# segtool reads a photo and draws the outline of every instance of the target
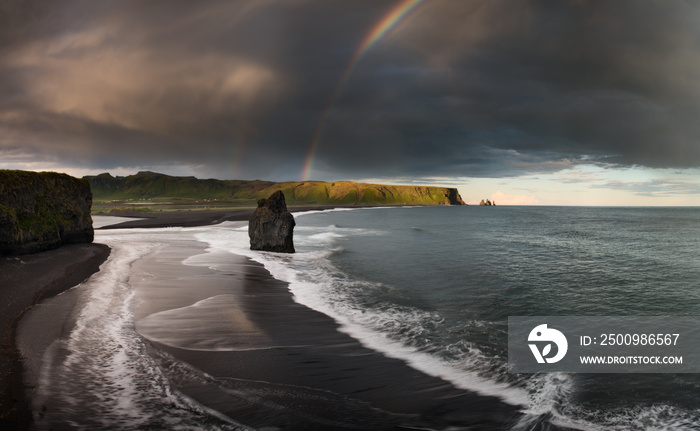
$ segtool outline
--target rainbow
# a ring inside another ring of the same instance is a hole
[[[412,11],[426,0],[402,0],[384,16],[371,30],[365,37],[359,46],[328,103],[314,134],[312,140],[307,156],[306,156],[301,178],[302,181],[308,181],[315,160],[315,156],[322,136],[324,131],[326,121],[335,104],[337,99],[356,66],[370,49],[386,35]]]

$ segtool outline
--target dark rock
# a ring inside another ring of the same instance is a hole
[[[29,254],[60,247],[65,244],[92,242],[94,237],[91,215],[92,195],[89,183],[85,180],[58,173],[46,172],[41,173],[13,170],[0,170],[0,255]]]
[[[289,253],[295,253],[293,242],[293,230],[295,223],[293,216],[287,209],[284,194],[280,191],[276,191],[267,199],[260,199],[258,202],[258,207],[249,219],[249,226],[250,248],[253,250],[258,250]]]
[[[457,189],[455,188],[448,188],[447,191],[447,204],[452,205],[467,205],[462,199]]]
[[[495,206],[495,202],[492,202],[488,199],[484,200],[482,200],[479,205],[482,206]]]

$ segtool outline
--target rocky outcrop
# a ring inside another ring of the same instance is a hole
[[[495,206],[496,204],[494,200],[493,202],[488,199],[484,200],[482,200],[479,205],[482,206]]]
[[[450,205],[467,205],[463,200],[460,195],[457,189],[455,188],[447,188],[447,200],[445,204]]]
[[[92,195],[88,181],[63,174],[47,172],[40,173],[14,170],[0,170],[0,255],[9,255],[34,253],[59,247],[64,244],[92,242],[94,237],[91,215]]]
[[[258,202],[258,207],[249,219],[249,226],[250,248],[253,250],[258,250],[289,253],[295,253],[293,242],[293,230],[295,223],[293,216],[287,209],[284,194],[280,191],[276,191],[267,199],[260,199]]]

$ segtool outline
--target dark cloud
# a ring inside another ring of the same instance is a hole
[[[142,1],[94,2],[8,1],[0,6],[0,161],[48,162],[98,169],[188,165],[201,176],[283,179],[298,179],[315,133],[324,124],[312,178],[502,177],[559,171],[580,164],[687,168],[700,166],[700,49],[700,11],[697,1],[583,1],[427,0],[361,58],[329,111],[328,105],[363,38],[398,1],[242,0],[232,2]]]

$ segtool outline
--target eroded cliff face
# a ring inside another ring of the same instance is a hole
[[[447,188],[447,204],[450,205],[467,205],[463,200],[458,191],[456,188]]]
[[[64,244],[92,242],[94,237],[91,215],[92,195],[88,181],[63,174],[48,172],[41,173],[12,170],[0,170],[0,255],[9,255],[34,253],[59,247]]]

